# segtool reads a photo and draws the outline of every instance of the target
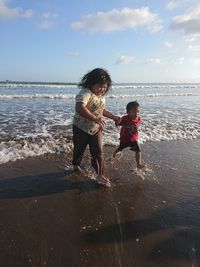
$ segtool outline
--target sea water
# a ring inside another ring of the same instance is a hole
[[[76,85],[62,84],[26,83],[15,83],[7,82],[5,83],[0,83],[0,164],[10,161],[13,161],[31,156],[41,155],[45,153],[56,153],[68,151],[72,150],[72,144],[71,140],[72,134],[71,126],[74,113],[75,101],[75,96],[80,90]],[[152,142],[156,142],[199,138],[200,134],[200,84],[114,84],[106,96],[106,108],[114,114],[119,116],[126,115],[126,106],[128,102],[137,100],[139,102],[142,120],[142,124],[140,128],[139,143]],[[119,141],[119,127],[116,127],[111,120],[106,120],[107,124],[104,128],[104,144],[117,145]]]

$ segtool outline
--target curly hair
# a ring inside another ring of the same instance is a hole
[[[78,85],[79,87],[91,89],[91,85],[92,86],[96,84],[99,84],[104,85],[102,84],[107,84],[107,93],[112,83],[112,81],[110,76],[108,72],[104,69],[100,68],[95,68],[97,69],[94,69],[83,76],[79,84]]]

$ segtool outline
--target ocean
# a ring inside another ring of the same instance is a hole
[[[125,149],[120,159],[110,160],[115,147],[119,142],[119,128],[114,125],[113,121],[109,120],[103,130],[104,136],[105,175],[110,179],[112,186],[108,188],[96,183],[96,174],[91,167],[88,149],[82,161],[83,173],[74,172],[71,165],[72,153],[72,121],[74,113],[75,97],[79,90],[76,85],[68,84],[18,83],[0,83],[0,232],[1,266],[39,266],[43,265],[50,266],[70,266],[146,266],[178,267],[200,266],[200,197],[199,161],[200,131],[200,84],[114,84],[106,97],[107,109],[120,117],[126,113],[126,106],[129,101],[137,100],[140,105],[142,124],[140,128],[140,139],[142,154],[142,163],[147,166],[143,169],[137,169],[132,151]]]
[[[74,113],[75,100],[75,96],[80,90],[76,85],[68,84],[24,83],[5,82],[0,84],[0,164],[46,153],[58,153],[72,150],[72,133],[71,126]],[[200,84],[114,84],[106,96],[106,106],[109,111],[116,115],[123,116],[126,112],[126,104],[130,101],[139,101],[142,120],[139,142],[143,144],[147,142],[156,142],[191,139],[197,139],[200,135]],[[116,127],[111,120],[106,120],[107,124],[104,128],[104,144],[111,145],[117,145],[119,141],[119,127]]]

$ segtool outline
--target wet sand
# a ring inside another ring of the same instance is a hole
[[[200,140],[189,140],[143,144],[142,149],[143,158],[147,166],[147,170],[138,172],[134,168],[134,158],[132,152],[126,150],[121,159],[111,164],[108,159],[114,148],[105,147],[105,164],[106,174],[112,179],[112,188],[107,188],[96,184],[87,168],[90,165],[87,152],[83,164],[87,169],[84,175],[73,174],[70,170],[64,171],[64,164],[69,166],[71,158],[70,154],[50,155],[7,163],[0,165],[0,266],[6,267],[39,266],[57,267],[76,266],[132,266],[168,266],[173,267],[200,266],[200,183],[199,178],[200,170],[199,155]]]

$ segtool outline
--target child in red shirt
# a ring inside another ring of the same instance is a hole
[[[117,122],[115,126],[123,126],[121,127],[120,136],[120,144],[118,148],[114,151],[113,157],[115,157],[118,152],[122,151],[125,147],[130,147],[130,150],[135,151],[135,157],[137,165],[137,168],[144,168],[145,166],[141,164],[141,151],[140,147],[138,143],[138,139],[139,135],[138,128],[141,124],[141,120],[139,108],[139,103],[136,101],[132,102],[129,102],[126,107],[127,113],[127,115],[123,116],[118,124]]]

